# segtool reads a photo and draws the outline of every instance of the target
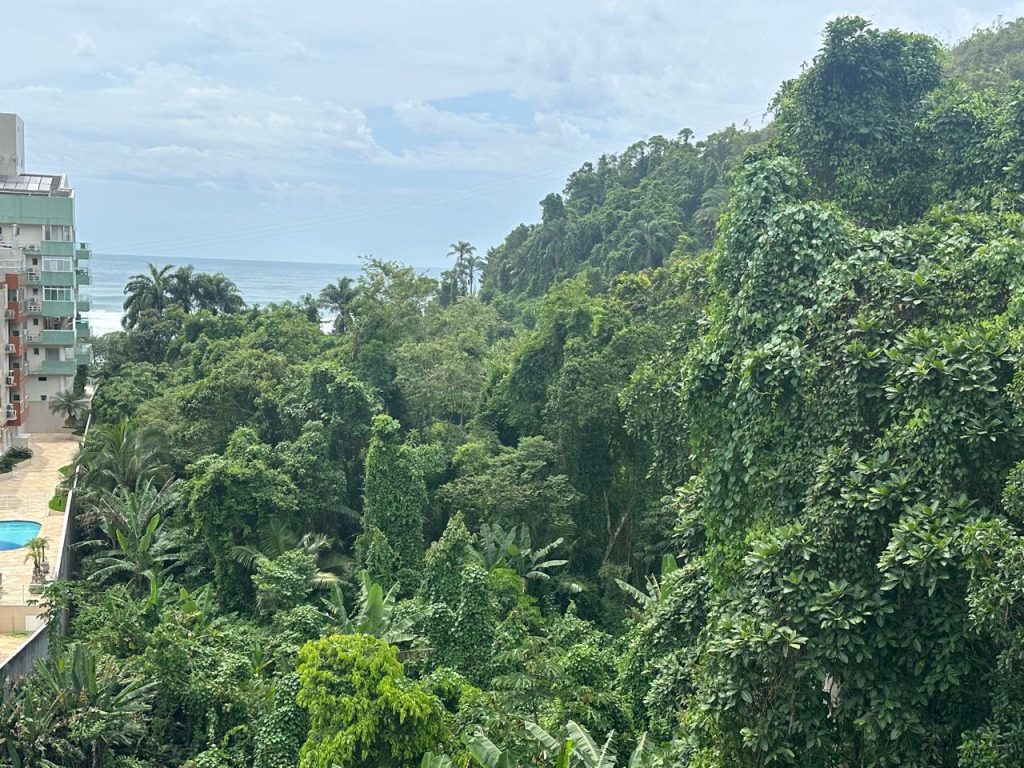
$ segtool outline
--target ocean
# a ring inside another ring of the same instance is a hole
[[[92,285],[82,291],[91,295],[91,311],[87,314],[94,336],[120,329],[120,323],[123,312],[124,286],[131,276],[148,272],[147,264],[153,261],[158,267],[170,262],[176,266],[192,264],[197,272],[222,272],[236,284],[248,305],[264,305],[299,299],[307,293],[316,296],[323,287],[342,277],[356,278],[361,270],[361,264],[338,264],[199,258],[189,258],[174,260],[155,260],[151,257],[94,253],[91,260]],[[441,271],[437,268],[418,268],[417,271],[436,277]]]

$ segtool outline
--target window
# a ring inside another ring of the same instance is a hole
[[[39,354],[39,348],[35,347],[33,349],[33,354],[34,356],[38,356]]]
[[[47,377],[45,376],[41,376],[37,378],[40,381],[47,381]]]
[[[60,287],[44,286],[44,295],[43,297],[45,301],[72,301],[72,289],[69,287]]]
[[[40,398],[41,401],[46,401],[47,399],[47,395],[41,395]],[[44,380],[41,376],[40,379],[40,380]]]
[[[37,257],[33,257],[32,260],[32,266],[38,266],[39,262]]]
[[[73,268],[72,259],[68,258],[50,257],[45,257],[43,261],[43,270],[57,272],[71,272]]]
[[[34,326],[38,327],[39,323],[39,322],[38,318],[33,318],[33,326]]]
[[[68,225],[44,225],[43,239],[49,241],[71,242],[74,239],[72,227]]]

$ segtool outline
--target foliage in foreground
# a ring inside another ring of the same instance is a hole
[[[1024,763],[1024,371],[1024,239],[1024,102],[1017,71],[1020,21],[981,32],[946,55],[934,40],[840,18],[829,25],[815,63],[780,89],[769,130],[648,140],[583,168],[542,204],[542,222],[518,228],[483,260],[468,242],[452,244],[453,268],[438,282],[391,262],[369,259],[360,278],[326,287],[317,300],[260,309],[202,307],[185,288],[194,274],[155,269],[132,282],[138,308],[124,331],[103,339],[94,427],[81,454],[79,579],[49,586],[51,611],[70,611],[69,637],[54,637],[52,658],[6,692],[0,707],[0,765],[243,767],[494,766],[757,768],[991,767]],[[333,333],[321,333],[319,309],[333,314]]]

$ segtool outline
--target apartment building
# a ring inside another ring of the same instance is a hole
[[[90,250],[88,244],[76,242],[74,193],[65,175],[26,173],[24,166],[24,123],[16,114],[0,114],[0,275],[6,295],[3,321],[0,325],[0,415],[4,418],[0,433],[0,450],[6,451],[26,433],[55,431],[63,425],[63,416],[51,413],[47,400],[72,387],[78,367],[90,363],[89,328],[85,314],[90,308],[88,297],[79,289],[90,284]]]

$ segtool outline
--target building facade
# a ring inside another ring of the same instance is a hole
[[[53,431],[63,426],[64,416],[51,413],[49,401],[58,394],[72,389],[79,366],[90,363],[89,328],[86,314],[90,307],[88,296],[79,290],[91,283],[89,267],[91,252],[87,243],[76,242],[74,192],[64,175],[26,173],[24,167],[24,128],[21,119],[15,114],[0,114],[0,275],[6,295],[3,321],[0,325],[0,416],[4,416],[0,433],[0,448],[4,451],[20,443],[20,434]]]

